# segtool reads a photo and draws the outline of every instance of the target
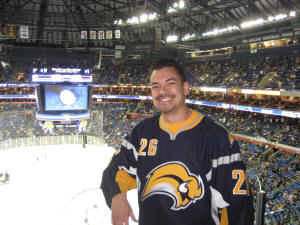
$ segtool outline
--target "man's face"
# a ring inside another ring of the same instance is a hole
[[[176,69],[172,67],[164,67],[153,71],[151,75],[150,81],[152,93],[153,103],[156,108],[163,114],[173,114],[186,107],[185,102],[185,97],[189,92],[189,86],[187,82],[182,82],[181,78],[178,73]]]

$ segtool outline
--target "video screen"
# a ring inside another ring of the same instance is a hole
[[[87,110],[88,108],[88,86],[63,85],[45,85],[44,89],[44,93],[45,111],[60,111]]]

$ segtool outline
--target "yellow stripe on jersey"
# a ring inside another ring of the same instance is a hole
[[[230,144],[232,145],[235,139],[235,137],[228,131],[227,131],[229,138]]]
[[[228,219],[227,208],[223,208],[221,211],[221,218],[220,225],[228,225],[229,224]]]
[[[123,170],[119,170],[116,175],[116,176],[115,180],[119,187],[122,193],[125,194],[130,190],[136,188],[136,180],[130,176],[127,172]]]
[[[193,128],[200,123],[204,116],[199,113],[199,112],[192,110],[192,113],[190,117],[185,121],[181,123],[174,124],[164,121],[163,116],[160,116],[159,123],[160,128],[166,132],[170,135],[171,139],[175,139],[176,137],[179,133]]]

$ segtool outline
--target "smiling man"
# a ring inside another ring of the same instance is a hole
[[[242,161],[238,145],[229,132],[198,112],[188,108],[185,102],[185,98],[189,93],[189,86],[184,74],[182,66],[176,60],[167,58],[158,60],[152,64],[150,82],[152,89],[152,97],[154,106],[160,111],[160,115],[146,119],[137,125],[123,141],[121,145],[120,151],[116,152],[109,165],[104,172],[101,185],[107,204],[111,208],[113,225],[119,225],[128,224],[129,216],[133,221],[137,221],[127,200],[126,193],[129,189],[137,188],[140,213],[139,218],[139,225],[229,225],[253,225],[253,204],[246,175],[245,167]]]
[[[185,77],[180,75],[181,74],[181,67],[177,68],[170,65],[165,67],[156,69],[152,72],[150,80],[152,93],[153,103],[158,110],[162,113],[166,121],[174,123],[178,123],[184,121],[191,115],[191,111],[186,107],[185,101],[185,97],[189,92],[189,86],[185,79]],[[178,69],[180,72],[177,72]]]

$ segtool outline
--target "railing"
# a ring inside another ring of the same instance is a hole
[[[83,135],[64,135],[60,136],[36,136],[26,137],[20,138],[10,139],[0,142],[0,150],[5,150],[15,148],[25,147],[32,146],[54,145],[73,144],[84,144],[84,140]],[[96,145],[101,145],[105,142],[102,138],[93,136],[88,136],[87,134],[87,144]]]

